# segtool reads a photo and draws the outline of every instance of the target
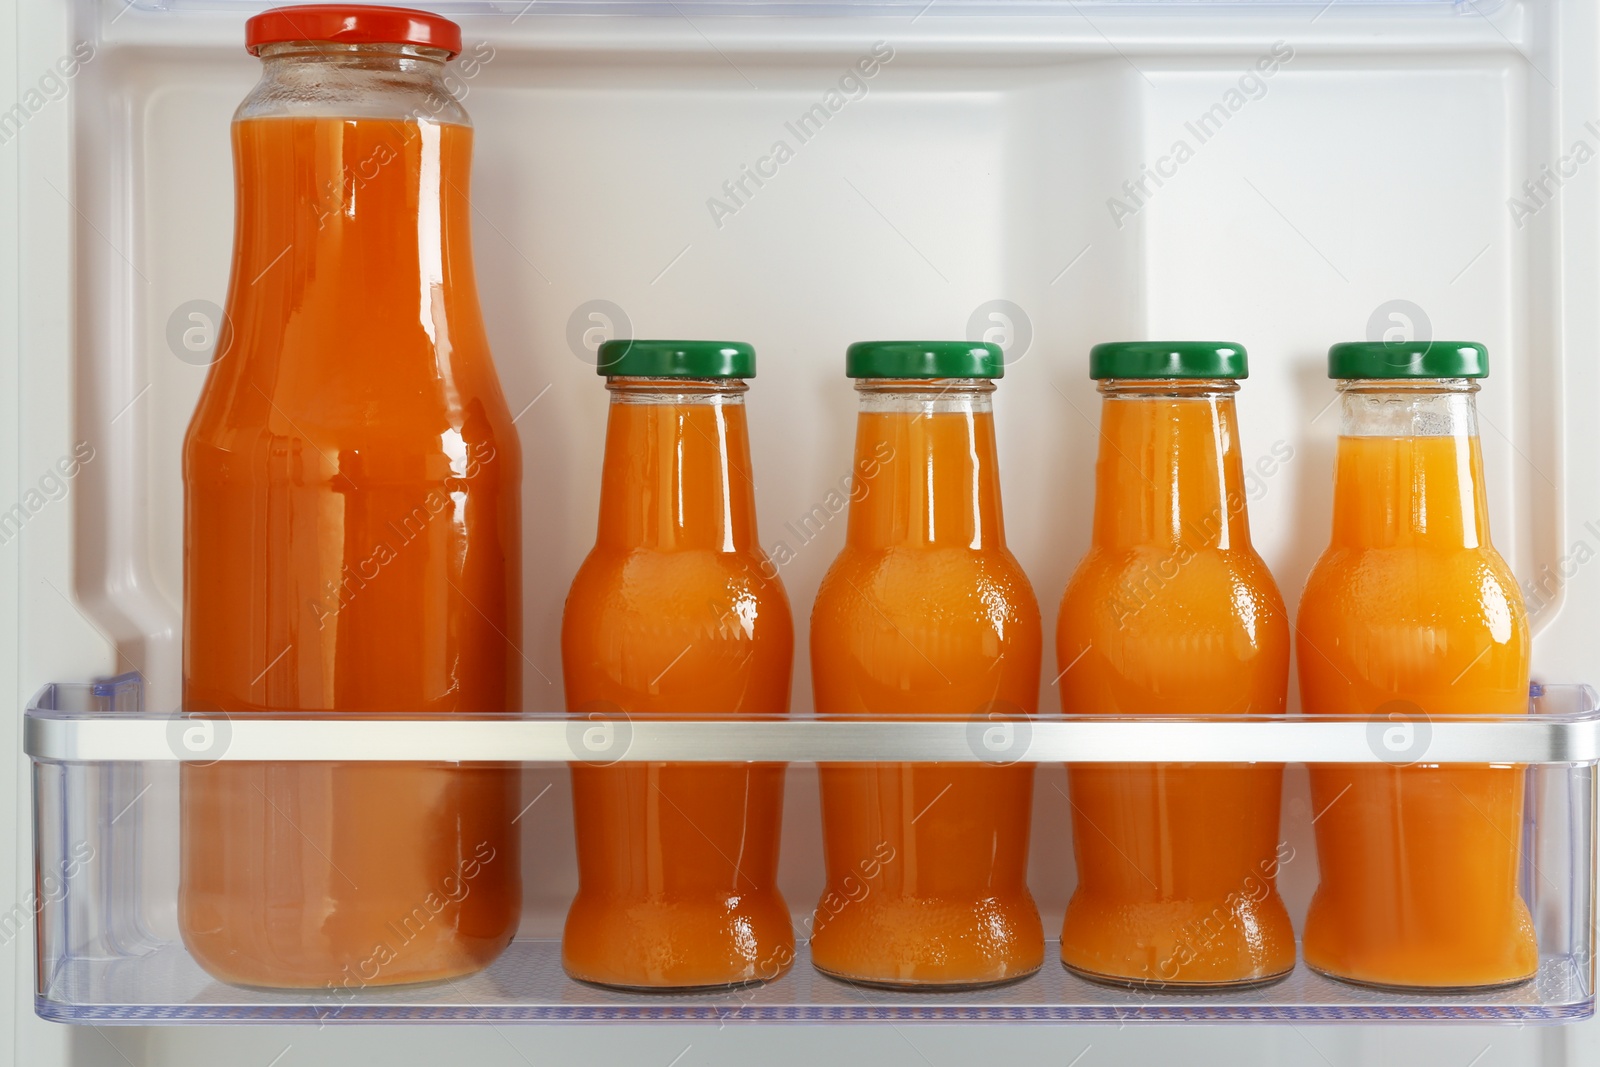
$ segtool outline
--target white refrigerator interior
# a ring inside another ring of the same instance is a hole
[[[1600,449],[1591,435],[1600,400],[1600,11],[1584,0],[1282,3],[1108,2],[623,3],[512,0],[428,5],[460,22],[465,45],[454,83],[475,123],[473,242],[488,334],[524,451],[524,710],[560,711],[560,605],[594,534],[606,400],[592,350],[602,337],[725,337],[754,343],[760,367],[748,397],[761,543],[793,551],[781,572],[796,613],[795,713],[810,713],[804,622],[845,523],[800,524],[850,470],[855,397],[841,372],[850,341],[909,336],[999,341],[1009,361],[995,400],[1008,539],[1039,595],[1050,650],[1059,595],[1089,540],[1098,399],[1087,373],[1088,347],[1103,339],[1226,338],[1245,344],[1252,364],[1239,401],[1245,461],[1279,456],[1250,482],[1251,532],[1291,608],[1329,532],[1336,414],[1324,356],[1329,342],[1399,336],[1483,341],[1495,371],[1478,398],[1494,540],[1522,583],[1534,622],[1534,681],[1595,684],[1600,588]],[[243,47],[243,20],[268,5],[217,0],[0,0],[0,362],[0,687],[13,694],[0,907],[9,1062],[32,1065],[599,1064],[1023,1063],[1600,1064],[1600,1023],[1433,1024],[1100,1022],[459,1022],[444,1024],[59,1025],[36,1017],[34,800],[21,711],[40,687],[138,672],[149,711],[178,710],[182,635],[182,438],[207,370],[183,334],[224,301],[234,220],[229,118],[260,72]],[[549,764],[525,771],[525,796],[549,789],[523,822],[524,938],[555,938],[577,880],[565,770]],[[138,864],[102,876],[137,880],[141,928],[155,944],[176,942],[171,780],[132,810],[149,846]],[[1036,778],[1030,883],[1052,935],[1074,881],[1064,770],[1045,764]],[[815,773],[796,765],[786,795],[781,882],[799,921],[823,883]],[[1282,891],[1298,917],[1317,882],[1304,768],[1288,772],[1284,822],[1300,860],[1282,869]],[[873,77],[841,82],[870,54],[882,59]],[[1058,706],[1047,654],[1039,708]]]

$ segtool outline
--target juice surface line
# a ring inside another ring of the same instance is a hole
[[[642,716],[782,716],[788,712],[794,625],[778,571],[758,545],[743,379],[754,376],[754,352],[738,343],[635,340],[602,344],[599,363],[611,390],[597,540],[573,581],[562,621],[563,670],[568,710],[613,731]],[[603,766],[607,752],[588,763],[571,765],[580,884],[566,921],[562,950],[567,973],[587,981],[639,989],[721,986],[776,978],[793,963],[792,919],[776,884],[784,779],[782,764],[630,763]]]
[[[990,394],[1003,368],[998,347],[963,343],[875,342],[852,345],[846,365],[861,394],[846,543],[819,588],[811,618],[811,658],[816,709],[819,716],[956,716],[979,724],[1036,710],[1041,635],[1038,611],[1030,584],[1005,545]],[[1043,959],[1042,926],[1026,882],[1033,765],[933,764],[826,765],[819,767],[827,882],[810,928],[813,963],[823,972],[859,982],[898,987],[979,985],[1011,980],[1036,971]]]
[[[1332,537],[1306,584],[1297,619],[1297,658],[1305,713],[1390,717],[1381,755],[1394,765],[1313,765],[1311,779],[1321,880],[1306,919],[1303,948],[1308,966],[1340,978],[1381,986],[1448,989],[1502,985],[1529,978],[1539,963],[1530,911],[1518,893],[1525,768],[1514,765],[1429,765],[1420,725],[1437,715],[1522,714],[1528,709],[1530,637],[1526,612],[1512,572],[1490,542],[1484,476],[1473,396],[1488,367],[1481,345],[1435,342],[1431,345],[1346,344],[1330,350],[1330,376],[1341,380],[1342,426],[1337,448]]]
[[[1251,544],[1234,394],[1247,372],[1245,350],[1232,344],[1139,342],[1097,345],[1091,355],[1091,374],[1101,382],[1102,404],[1092,543],[1064,593],[1056,633],[1061,709],[1072,715],[1209,715],[1282,714],[1290,650],[1287,613],[1272,577]],[[1295,937],[1275,883],[1279,867],[1293,856],[1278,839],[1282,766],[1275,764],[1069,764],[1068,777],[1078,884],[1067,907],[1060,944],[1063,963],[1087,977],[1151,988],[1256,984],[1286,974],[1295,964]]]
[[[238,189],[234,257],[227,307],[233,338],[212,367],[185,442],[184,707],[190,711],[507,712],[520,707],[520,447],[491,362],[477,302],[469,238],[471,129],[458,107],[424,118],[408,111],[441,90],[446,48],[374,43],[341,51],[267,41],[264,79],[242,106],[232,129]],[[446,978],[482,968],[509,943],[519,921],[518,770],[480,764],[189,763],[182,766],[180,930],[191,955],[213,975],[247,985],[344,989]],[[372,114],[371,89],[386,85],[391,113]]]

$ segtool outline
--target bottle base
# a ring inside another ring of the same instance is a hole
[[[1345,976],[1308,963],[1307,968],[1317,975],[1354,987],[1380,992],[1411,995],[1468,995],[1514,988],[1525,984],[1537,977],[1537,970],[1522,977],[1492,982],[1450,985],[1412,984],[1377,981]]]
[[[627,992],[680,992],[734,989],[775,979],[791,969],[795,952],[790,916],[782,899],[774,890],[740,896],[700,893],[681,899],[617,899],[578,894],[570,907],[562,938],[561,967],[570,978],[593,986]]]
[[[353,975],[347,968],[338,972],[328,971],[300,974],[281,973],[274,975],[248,974],[235,967],[196,956],[191,948],[190,955],[211,977],[230,986],[258,992],[281,993],[304,990],[350,995],[366,990],[418,990],[448,985],[459,979],[475,975],[487,969],[500,954],[500,950],[482,958],[476,958],[427,972],[390,977],[381,975],[370,979]]]
[[[864,899],[816,921],[809,944],[811,964],[820,974],[859,986],[891,990],[945,990],[974,989],[1007,984],[1037,973],[1046,959],[1045,939],[1035,903],[1025,892],[978,898],[915,897],[876,891]]]
[[[614,992],[660,996],[708,994],[732,992],[760,987],[785,976],[791,968],[787,967],[770,977],[695,984],[643,984],[592,979],[566,970],[568,977],[584,985]]]
[[[856,987],[894,992],[947,992],[951,993],[1008,986],[1032,977],[1038,973],[1042,965],[1011,975],[989,979],[923,980],[898,980],[875,977],[860,977],[831,970],[814,964],[814,969],[826,978]]]
[[[1282,981],[1293,972],[1293,967],[1265,975],[1225,981],[1181,981],[1119,976],[1090,971],[1063,962],[1063,968],[1070,973],[1098,985],[1130,990],[1176,994],[1199,994],[1248,990],[1269,986]]]
[[[362,959],[356,951],[335,956],[331,950],[315,957],[286,958],[279,945],[257,941],[243,942],[236,936],[228,941],[180,927],[183,945],[195,963],[216,980],[240,988],[271,992],[313,990],[349,996],[368,989],[418,988],[442,984],[482,972],[495,962],[515,938],[515,918],[507,916],[502,937],[462,939],[453,944],[437,942],[406,952],[406,945],[379,944],[376,951]]]

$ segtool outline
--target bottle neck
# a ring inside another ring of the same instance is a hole
[[[654,379],[615,377],[608,379],[611,401],[606,438],[597,544],[616,549],[746,551],[756,544],[756,519],[744,402],[745,382],[733,379]]]
[[[433,47],[378,43],[347,44],[324,41],[278,42],[261,47],[262,76],[235,112],[235,120],[271,117],[419,120],[469,126],[471,122],[452,88],[447,52]]]
[[[893,547],[945,547],[987,550],[1005,547],[991,399],[995,383],[981,379],[902,380],[868,379],[856,384],[860,397],[847,543],[854,547],[873,549]]]
[[[1457,549],[1489,546],[1488,517],[1474,395],[1480,387],[1471,379],[1434,379],[1430,380],[1353,380],[1340,382],[1341,425],[1335,476],[1333,544],[1357,548],[1420,546]]]
[[[1096,476],[1093,543],[1103,549],[1125,549],[1154,545],[1169,548],[1184,545],[1191,549],[1243,549],[1250,544],[1242,461],[1240,457],[1234,396],[1239,384],[1227,379],[1163,380],[1158,381],[1109,379],[1100,384],[1103,399]]]

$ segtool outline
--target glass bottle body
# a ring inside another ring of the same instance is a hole
[[[1311,778],[1321,881],[1307,916],[1303,947],[1308,966],[1336,977],[1378,986],[1449,989],[1503,985],[1526,979],[1537,969],[1537,947],[1531,917],[1517,890],[1525,772],[1519,765],[1429,765],[1415,746],[1427,716],[1527,712],[1530,638],[1526,613],[1513,574],[1490,543],[1482,461],[1471,379],[1355,380],[1341,383],[1342,425],[1337,450],[1332,537],[1308,579],[1297,617],[1297,654],[1304,712],[1391,717],[1397,727],[1382,734],[1391,766],[1314,765]]]
[[[488,713],[520,710],[520,447],[492,363],[477,301],[469,236],[470,125],[443,87],[445,52],[406,45],[267,45],[262,80],[241,106],[232,127],[237,187],[235,244],[227,305],[232,344],[218,350],[185,441],[184,707],[234,716],[276,711]],[[520,917],[519,770],[492,766],[308,763],[184,764],[182,768],[180,928],[193,957],[217,977],[251,986],[349,988],[448,978],[484,967],[511,941]]]
[[[779,573],[759,547],[741,381],[612,378],[597,542],[572,583],[562,622],[563,671],[569,712],[599,720],[683,716],[781,716],[788,712],[794,627]],[[589,982],[645,990],[726,986],[776,978],[793,963],[792,921],[776,883],[784,782],[782,764],[628,763],[572,765],[580,882],[563,931],[563,962],[569,974]]]
[[[1284,711],[1289,655],[1288,619],[1276,585],[1250,540],[1232,380],[1111,380],[1104,382],[1092,544],[1064,594],[1056,633],[1061,707],[1073,715],[1201,715],[1280,714]],[[1078,764],[1067,767],[1079,883],[1066,910],[1061,943],[1064,964],[1091,978],[1154,988],[1229,986],[1269,981],[1293,969],[1295,938],[1274,878],[1287,857],[1278,836],[1282,767],[1275,764]]]
[[[846,544],[820,586],[811,620],[811,654],[816,710],[820,716],[953,716],[985,721],[992,715],[1030,714],[1036,710],[1041,634],[1037,605],[1026,576],[1004,543],[989,381],[954,379],[927,381],[874,380],[862,383]],[[1036,972],[1043,959],[1042,926],[1026,882],[1033,766],[935,764],[823,765],[820,770],[827,878],[825,891],[812,919],[811,957],[820,970],[849,980],[895,987],[986,985]]]

